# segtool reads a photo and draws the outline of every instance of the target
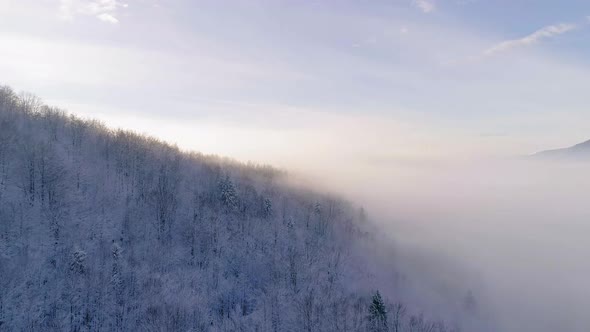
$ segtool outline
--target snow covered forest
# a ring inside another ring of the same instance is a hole
[[[446,315],[426,311],[396,296],[396,289],[403,288],[403,273],[392,268],[382,268],[366,256],[377,248],[375,230],[363,209],[337,197],[288,184],[287,173],[267,166],[247,165],[218,157],[183,151],[159,140],[127,131],[110,129],[97,121],[81,119],[46,105],[33,95],[15,93],[10,87],[0,87],[0,331],[383,331],[434,332],[457,331],[462,323]],[[376,280],[390,279],[391,287],[378,289]]]

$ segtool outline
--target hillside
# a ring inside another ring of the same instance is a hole
[[[537,153],[533,155],[535,157],[557,159],[585,160],[590,160],[590,140],[583,142],[567,148],[558,149],[542,151]]]
[[[395,295],[401,284],[387,275],[404,275],[392,268],[380,270],[365,254],[377,248],[371,224],[363,210],[339,198],[287,185],[286,173],[266,166],[246,165],[217,157],[185,152],[158,140],[126,131],[109,129],[97,121],[85,121],[43,104],[33,95],[18,95],[5,86],[0,91],[0,277],[0,331],[424,331],[454,331],[438,320],[450,316],[432,312],[421,313],[421,308],[404,302]],[[391,288],[377,289],[379,273],[381,279],[391,280]],[[424,317],[437,317],[436,322]],[[383,254],[391,259],[396,255]]]

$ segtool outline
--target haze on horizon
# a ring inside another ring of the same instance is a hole
[[[590,119],[585,88],[589,85],[587,40],[590,35],[590,5],[582,1],[566,1],[557,8],[551,1],[519,1],[411,0],[377,1],[366,4],[355,2],[236,1],[229,5],[214,1],[100,0],[1,0],[0,5],[2,20],[0,55],[0,76],[3,83],[39,95],[49,104],[63,107],[80,115],[101,119],[110,125],[134,129],[177,143],[183,148],[268,163],[288,168],[323,169],[328,165],[345,163],[361,169],[372,163],[418,162],[423,160],[524,155],[541,150],[571,145],[588,139],[586,124]]]

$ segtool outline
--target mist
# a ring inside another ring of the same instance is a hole
[[[468,161],[453,161],[407,162],[395,161],[372,163],[363,171],[355,172],[344,167],[333,167],[331,172],[309,175],[315,182],[345,194],[366,207],[371,217],[394,243],[398,252],[398,263],[410,274],[411,279],[424,283],[417,288],[435,287],[446,283],[447,287],[465,288],[473,292],[482,315],[481,320],[474,328],[501,331],[588,331],[590,324],[587,318],[587,310],[590,306],[590,282],[587,277],[590,272],[590,243],[586,240],[590,229],[590,207],[587,202],[590,180],[587,175],[588,164],[522,159],[484,159]]]
[[[395,263],[397,269],[411,274],[407,278],[415,281],[413,293],[408,295],[406,302],[422,297],[420,308],[432,306],[432,312],[445,312],[449,297],[463,295],[466,290],[473,292],[479,307],[480,321],[474,322],[473,329],[496,331],[586,331],[590,328],[585,309],[590,307],[590,282],[586,277],[590,272],[590,244],[586,239],[590,226],[590,208],[587,203],[590,180],[586,174],[588,164],[581,162],[549,161],[524,157],[490,157],[499,144],[509,144],[500,137],[479,137],[478,141],[460,142],[440,133],[427,136],[425,127],[415,126],[398,127],[398,131],[385,130],[393,124],[382,119],[330,117],[312,120],[311,114],[299,114],[299,120],[317,124],[317,128],[285,131],[278,134],[270,134],[256,128],[256,136],[249,131],[236,132],[223,123],[219,123],[226,138],[208,135],[208,131],[197,126],[190,129],[175,125],[156,127],[134,122],[119,123],[103,119],[112,125],[153,133],[163,139],[176,142],[185,149],[209,152],[216,151],[243,161],[251,160],[267,163],[288,170],[294,183],[343,196],[366,209],[371,219],[397,252]],[[381,141],[395,141],[401,134],[411,149],[405,153],[389,155],[378,150]],[[200,139],[179,139],[179,133],[186,133],[185,137],[199,135]],[[337,137],[348,137],[346,143]]]

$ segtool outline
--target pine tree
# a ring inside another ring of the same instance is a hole
[[[382,331],[387,331],[387,314],[385,305],[381,296],[377,290],[373,296],[371,304],[369,307],[369,314],[368,318],[369,322],[369,331],[381,332]]]
[[[229,176],[225,176],[225,178],[221,179],[218,185],[219,194],[219,198],[223,206],[229,211],[234,211],[238,206],[238,199],[235,187]]]

